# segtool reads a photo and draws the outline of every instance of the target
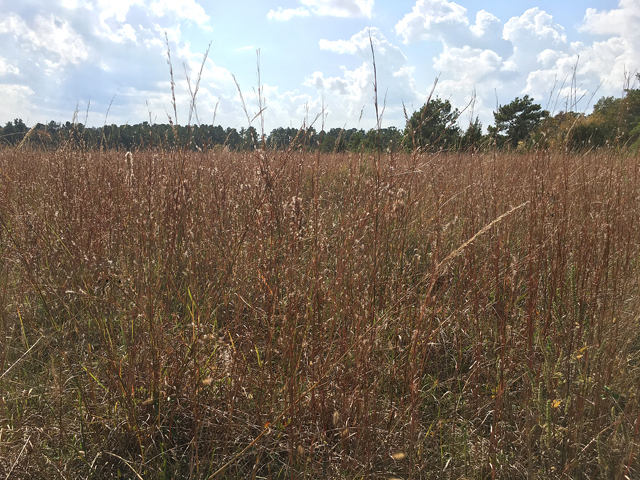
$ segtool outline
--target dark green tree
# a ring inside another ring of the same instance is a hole
[[[370,151],[374,151],[379,147],[381,151],[393,151],[395,152],[402,148],[403,137],[403,132],[398,129],[394,126],[378,130],[374,128],[369,130],[366,134],[363,141],[365,150]]]
[[[2,141],[14,145],[19,144],[29,130],[29,129],[24,123],[22,119],[17,118],[12,122],[7,122],[5,126],[2,130]]]
[[[365,136],[364,130],[355,130],[349,137],[348,145],[348,149],[355,152],[360,151],[363,147]]]
[[[637,141],[640,134],[640,89],[626,89],[623,98],[605,97],[601,98],[594,106],[593,117],[598,119],[606,139],[610,143],[617,142],[624,144],[630,141],[633,142]]]
[[[320,134],[322,139],[320,147],[320,150],[325,153],[334,151],[334,149],[339,149],[340,145],[336,145],[336,141],[341,137],[341,129],[337,128],[333,128],[328,131],[321,131]]]
[[[404,135],[404,143],[407,148],[419,148],[425,150],[433,150],[457,148],[460,138],[460,129],[456,123],[460,114],[457,108],[453,109],[449,100],[444,100],[436,98],[431,100],[420,109],[413,114],[406,124]]]
[[[494,112],[495,125],[488,128],[490,134],[494,136],[499,146],[507,145],[515,149],[522,142],[528,139],[531,132],[541,123],[542,119],[547,117],[550,114],[539,105],[534,103],[534,99],[526,95],[522,98],[518,97],[510,103],[499,107],[498,112]]]
[[[298,135],[299,130],[291,127],[287,128],[280,127],[273,130],[270,134],[267,140],[267,147],[272,149],[283,150],[288,149],[293,141]],[[300,138],[302,135],[300,133]]]
[[[482,131],[482,124],[477,116],[474,121],[470,123],[465,132],[462,136],[460,145],[462,149],[470,149],[478,146],[481,142],[483,136]]]

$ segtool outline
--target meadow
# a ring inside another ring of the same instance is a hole
[[[235,152],[222,148],[199,152],[172,149],[126,152],[77,149],[65,144],[55,151],[10,147],[0,151],[0,478],[129,479],[154,478],[350,478],[549,478],[582,479],[637,478],[640,474],[640,165],[638,159],[612,147],[582,154],[556,150],[414,153],[322,153],[291,149]]]

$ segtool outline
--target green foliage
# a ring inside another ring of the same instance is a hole
[[[543,119],[540,124],[531,134],[530,139],[537,145],[544,148],[568,148],[572,150],[579,148],[585,136],[583,128],[587,121],[585,115],[573,112],[561,112],[554,116],[549,116]]]
[[[348,143],[345,138],[345,130],[340,128],[333,128],[326,132],[321,132],[322,142],[321,140],[320,149],[321,151],[327,153],[334,152],[340,152],[345,151]]]
[[[522,98],[517,97],[511,103],[499,107],[498,112],[494,112],[495,126],[489,128],[489,133],[495,137],[496,141],[499,146],[507,146],[515,148],[522,142],[526,141],[531,133],[549,113],[543,109],[540,105],[534,103],[534,99],[526,95]]]
[[[407,148],[419,148],[423,150],[432,150],[451,149],[458,146],[460,139],[460,129],[456,123],[460,115],[458,108],[454,109],[449,100],[443,100],[437,97],[428,102],[418,111],[414,112],[408,121],[405,128],[405,137],[404,141]]]
[[[635,150],[639,144],[640,132],[640,90],[634,89],[627,89],[623,98],[603,97],[597,101],[591,115],[586,115],[573,112],[561,112],[553,117],[545,118],[535,132],[533,136],[536,142],[548,148],[559,147],[567,148],[571,150],[582,150],[596,147],[615,146],[630,146]]]
[[[294,128],[284,128],[280,127],[273,130],[270,134],[267,140],[267,147],[271,149],[280,150],[285,150],[289,148],[291,144],[298,136],[299,130]]]
[[[13,145],[19,144],[23,139],[25,135],[30,129],[23,123],[22,119],[14,119],[13,123],[11,122],[7,122],[4,128],[1,129],[1,134],[0,138],[2,138],[3,142]]]
[[[483,135],[482,132],[482,124],[477,116],[476,116],[475,120],[470,123],[461,139],[460,145],[462,149],[467,149],[477,147],[481,144]]]
[[[365,151],[375,151],[378,147],[382,151],[397,151],[402,148],[403,137],[403,132],[393,126],[387,128],[383,128],[378,131],[377,129],[372,129],[367,132],[364,142]]]

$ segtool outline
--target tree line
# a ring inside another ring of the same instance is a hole
[[[318,131],[314,128],[276,128],[267,135],[260,135],[254,127],[236,129],[210,125],[191,125],[187,126],[143,123],[132,125],[106,125],[102,127],[87,127],[77,122],[38,124],[30,128],[19,118],[0,128],[0,140],[3,145],[21,145],[26,143],[36,147],[55,148],[65,145],[89,149],[97,148],[131,150],[155,148],[186,148],[194,150],[204,150],[222,147],[237,151],[264,148],[279,150],[294,148],[325,152],[364,151],[390,151],[413,150],[430,151],[474,149],[488,146],[503,149],[526,149],[534,147],[563,147],[573,151],[608,146],[629,146],[636,150],[640,147],[640,89],[627,88],[622,98],[604,97],[597,101],[590,115],[565,110],[552,115],[527,95],[500,106],[494,114],[494,122],[485,133],[478,117],[473,118],[462,128],[463,113],[452,105],[449,100],[436,97],[431,99],[407,119],[404,130],[392,127],[378,129],[334,128]]]

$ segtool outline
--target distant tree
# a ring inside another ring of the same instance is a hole
[[[601,98],[595,103],[593,113],[587,116],[571,112],[561,113],[544,121],[540,129],[547,133],[548,138],[556,137],[560,134],[566,134],[564,145],[572,149],[579,149],[608,146],[631,146],[635,149],[640,148],[640,89],[626,89],[623,98],[616,98],[612,96]],[[552,124],[553,129],[547,127]],[[567,126],[569,122],[571,129]]]
[[[348,143],[348,149],[355,152],[359,151],[363,148],[364,144],[365,134],[364,130],[356,130],[350,135]]]
[[[267,147],[274,149],[283,150],[288,149],[292,142],[298,134],[298,130],[293,128],[284,128],[280,127],[273,130],[269,135],[267,141]]]
[[[259,136],[254,126],[250,126],[246,129],[242,126],[239,133],[241,141],[239,148],[243,150],[253,150],[260,146],[259,143]]]
[[[636,142],[640,136],[640,89],[626,89],[623,98],[605,97],[601,98],[594,106],[594,110],[592,116],[597,119],[603,130],[604,135],[609,143],[617,142],[619,144],[624,144]]]
[[[24,124],[23,119],[17,118],[12,122],[7,122],[5,126],[2,130],[2,137],[3,141],[12,145],[16,145],[20,143],[26,134],[30,129]]]
[[[591,135],[585,134],[584,128],[588,121],[584,114],[575,112],[560,112],[553,116],[548,116],[542,120],[538,126],[530,133],[530,138],[538,147],[551,149],[558,148],[573,150],[580,149],[591,144]]]
[[[242,142],[242,138],[236,129],[227,127],[225,131],[226,136],[225,141],[226,145],[232,150],[240,150]]]
[[[539,105],[534,103],[534,99],[526,95],[522,98],[518,97],[510,103],[499,107],[498,112],[494,112],[495,126],[490,126],[489,131],[496,139],[499,146],[507,145],[514,148],[527,139],[532,131],[539,125],[541,121],[550,114]]]
[[[320,150],[326,153],[335,151],[333,149],[339,150],[340,145],[336,146],[336,142],[341,136],[341,129],[337,128],[333,128],[328,131],[321,131],[320,133],[322,140],[321,139]]]
[[[397,151],[401,149],[404,137],[403,132],[394,126],[383,128],[379,130],[375,128],[370,129],[365,135],[363,143],[365,150],[370,151],[375,151],[378,147],[382,151]]]
[[[457,124],[458,117],[461,115],[458,109],[453,109],[449,100],[443,100],[439,98],[435,98],[430,101],[412,115],[405,126],[404,139],[405,146],[408,148],[417,148],[433,150],[436,149],[448,149],[457,147],[460,139],[460,129]]]
[[[467,149],[471,148],[476,147],[481,143],[483,135],[482,132],[482,124],[477,116],[474,121],[470,123],[465,132],[462,136],[460,145],[462,149]]]

